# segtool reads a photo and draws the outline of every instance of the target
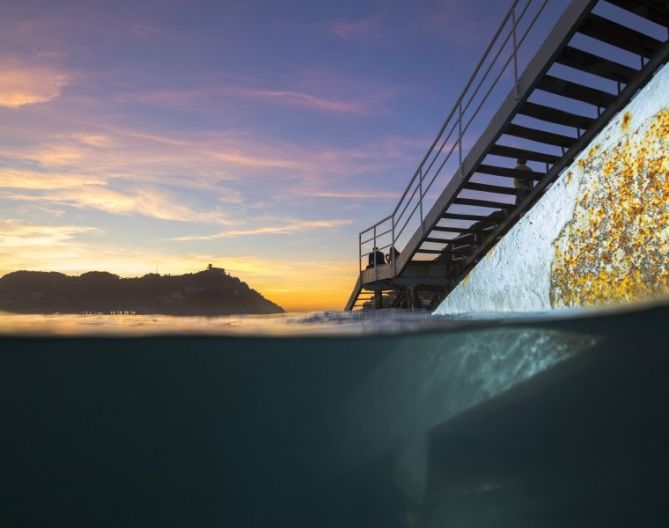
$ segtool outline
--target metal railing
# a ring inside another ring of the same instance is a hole
[[[418,166],[392,213],[359,233],[359,261],[361,272],[366,258],[377,275],[376,251],[383,253],[388,250],[387,262],[396,274],[396,253],[393,249],[419,228],[425,231],[424,219],[439,194],[431,189],[444,188],[453,175],[463,171],[463,159],[467,154],[466,135],[486,103],[500,86],[500,79],[512,70],[514,90],[519,93],[518,86],[521,48],[548,4],[548,0],[513,0],[512,4],[463,90],[424,157]],[[437,180],[444,180],[442,186],[434,187]],[[502,96],[508,95],[508,87],[505,88]]]

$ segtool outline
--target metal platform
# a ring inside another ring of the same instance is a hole
[[[554,28],[520,73],[525,41],[545,23],[547,0],[515,0],[455,105],[411,179],[392,213],[359,234],[360,273],[345,309],[404,307],[434,309],[474,266],[533,205],[573,160],[669,59],[669,0],[573,0],[557,20],[547,22]],[[468,147],[485,104],[489,104],[501,89],[505,90],[493,118],[487,118],[476,141]],[[387,263],[365,266],[373,257],[374,248],[387,255]],[[515,167],[518,159],[526,160],[532,171]],[[511,79],[511,90],[502,80]],[[401,252],[394,256],[391,247]]]

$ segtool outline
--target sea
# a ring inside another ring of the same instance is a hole
[[[0,313],[0,527],[450,527],[523,527],[666,526],[669,474],[669,301],[609,308],[542,313],[470,314],[450,317],[410,311],[332,312],[203,318],[121,314],[31,315]]]

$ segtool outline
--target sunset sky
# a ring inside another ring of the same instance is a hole
[[[201,270],[209,263],[225,268],[288,310],[341,309],[357,276],[357,231],[389,213],[510,3],[485,0],[395,1],[283,1],[175,0],[122,2],[9,0],[0,10],[0,275],[20,268],[78,273],[94,269],[132,276],[153,272],[178,273]]]

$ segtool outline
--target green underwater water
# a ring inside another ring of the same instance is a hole
[[[669,305],[659,304],[606,312],[442,319],[421,314],[353,315],[337,313],[284,316],[278,319],[232,318],[212,320],[167,318],[139,319],[122,316],[0,316],[0,392],[3,414],[0,442],[0,526],[265,526],[382,527],[652,526],[666,524],[665,497],[669,476],[669,383]]]

